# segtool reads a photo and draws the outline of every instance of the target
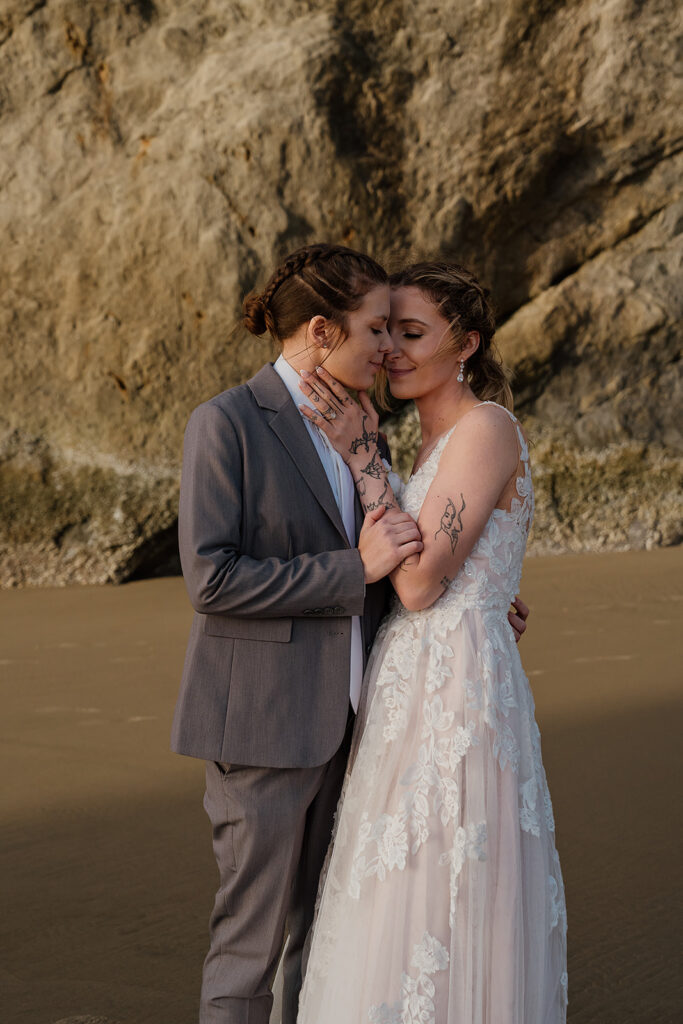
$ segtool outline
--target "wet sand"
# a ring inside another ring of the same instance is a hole
[[[168,736],[191,613],[181,579],[166,579],[109,587],[0,592],[1,775],[2,779],[0,873],[2,884],[0,999],[2,1024],[46,1024],[75,1019],[101,1024],[190,1024],[195,1020],[199,982],[216,874],[202,801],[203,765],[169,753]],[[522,590],[534,613],[522,654],[535,694],[567,893],[569,920],[570,1021],[575,1024],[663,1024],[683,1018],[683,982],[676,968],[680,948],[678,880],[682,827],[674,803],[682,772],[683,548],[652,552],[528,559]]]

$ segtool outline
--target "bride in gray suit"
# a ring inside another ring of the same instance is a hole
[[[365,515],[348,468],[324,433],[301,414],[300,373],[324,364],[347,388],[368,388],[392,345],[387,329],[390,294],[386,271],[369,257],[341,246],[313,245],[293,253],[274,272],[263,291],[244,300],[244,324],[256,336],[268,331],[282,347],[282,355],[244,384],[216,396],[193,411],[186,431],[180,501],[179,536],[183,574],[195,612],[173,727],[172,746],[177,752],[206,760],[205,808],[211,821],[220,880],[210,924],[210,947],[203,970],[200,1024],[267,1024],[272,1006],[271,987],[287,930],[289,937],[284,965],[283,1024],[295,1024],[301,977],[301,957],[346,764],[365,663],[389,593],[383,578],[423,546],[412,516],[380,504]],[[359,437],[357,451],[388,453],[380,437]],[[312,395],[309,404],[331,423],[336,409]]]

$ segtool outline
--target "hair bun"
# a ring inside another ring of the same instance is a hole
[[[265,333],[267,329],[266,316],[266,306],[262,296],[256,293],[252,293],[245,298],[242,309],[242,321],[245,327],[254,335],[259,336]]]

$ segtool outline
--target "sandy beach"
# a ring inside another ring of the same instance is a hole
[[[54,1024],[59,1021],[105,1024],[190,1024],[195,1021],[200,976],[216,874],[203,804],[203,764],[170,754],[168,737],[191,613],[181,578],[173,578],[109,587],[0,591],[2,717],[0,874],[3,881],[1,997],[3,1024]],[[521,591],[533,610],[529,633],[523,642],[523,659],[534,691],[567,894],[569,922],[570,1022],[577,1024],[661,1024],[683,1019],[683,983],[675,965],[680,944],[675,880],[680,860],[681,823],[672,805],[682,772],[683,548],[641,552],[528,559]]]

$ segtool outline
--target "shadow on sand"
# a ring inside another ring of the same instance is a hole
[[[10,884],[2,918],[4,1021],[8,1024],[51,1024],[65,1018],[90,1015],[125,1024],[187,1024],[195,1020],[201,966],[206,946],[206,926],[215,878],[208,823],[203,814],[198,774],[181,791],[142,799],[132,792],[129,801],[110,804],[104,791],[100,802],[75,809],[45,806],[39,819],[11,821],[5,830],[0,859],[0,875]],[[668,704],[572,725],[546,725],[543,731],[544,758],[557,819],[557,838],[567,889],[570,949],[570,1021],[574,1024],[666,1024],[680,1019],[682,985],[674,966],[676,949],[674,886],[681,827],[670,808],[678,774],[682,706]]]

